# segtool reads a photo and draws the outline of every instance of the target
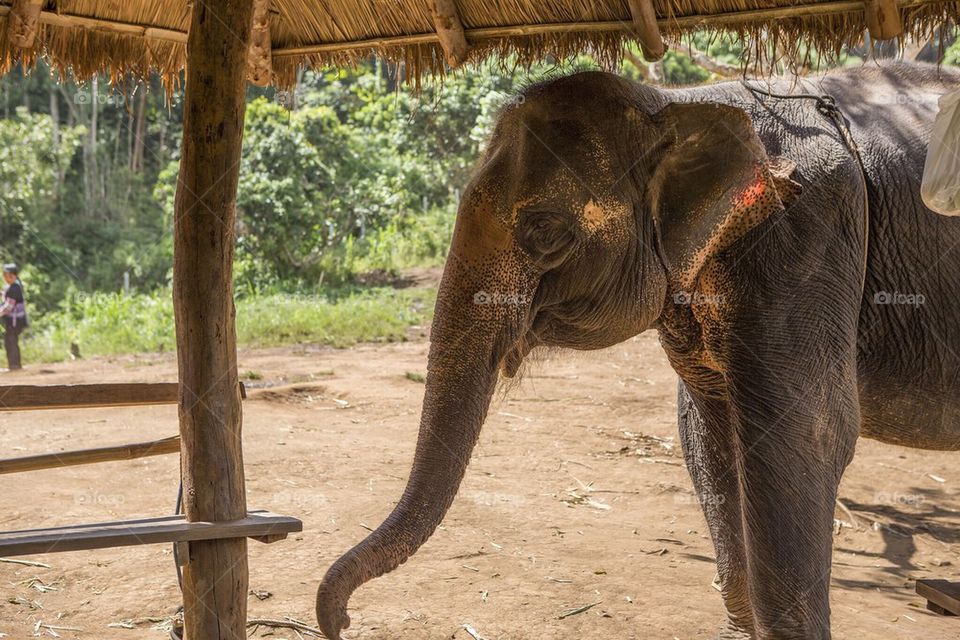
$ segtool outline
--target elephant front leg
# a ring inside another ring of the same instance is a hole
[[[748,640],[753,637],[753,619],[747,584],[747,564],[740,505],[740,494],[736,463],[735,440],[727,402],[699,397],[695,401],[690,390],[681,379],[678,386],[678,415],[679,431],[685,460],[714,545],[721,592],[728,617],[724,628],[719,635],[719,640]]]
[[[755,399],[738,410],[737,421],[741,502],[747,558],[747,585],[753,616],[755,638],[762,640],[828,640],[830,636],[829,588],[832,556],[832,526],[837,488],[844,468],[851,458],[856,437],[856,408],[836,390],[818,402],[815,393],[797,396],[792,403],[785,402],[790,394]]]

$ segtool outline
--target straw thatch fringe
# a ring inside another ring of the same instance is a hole
[[[99,0],[59,0],[57,12],[43,11],[33,47],[22,49],[7,41],[6,19],[10,6],[0,5],[0,73],[19,63],[29,67],[42,55],[58,71],[83,80],[98,72],[115,79],[158,73],[169,88],[179,84],[184,63],[188,13],[184,0],[154,0],[147,2],[104,3]],[[294,85],[298,68],[352,65],[374,54],[401,65],[405,79],[417,82],[424,75],[443,75],[447,70],[428,2],[409,2],[283,0],[271,0],[274,84],[284,89]],[[762,74],[779,66],[802,67],[810,62],[811,51],[828,58],[837,55],[844,45],[861,42],[865,27],[864,4],[857,0],[829,0],[796,5],[787,0],[654,0],[660,31],[667,40],[676,41],[690,33],[706,29],[731,32],[748,46],[743,68]],[[617,67],[625,44],[637,40],[627,0],[599,3],[588,0],[556,0],[549,2],[458,0],[459,14],[470,46],[466,62],[476,62],[492,54],[514,56],[521,66],[547,58],[562,60],[587,51],[605,68]],[[899,11],[905,32],[922,41],[933,36],[944,22],[960,20],[960,1],[899,0]]]

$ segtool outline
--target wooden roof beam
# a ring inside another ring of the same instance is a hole
[[[872,40],[888,40],[903,35],[903,27],[898,6],[897,0],[865,0],[865,17],[868,30]]]
[[[465,31],[459,16],[455,0],[430,0],[430,8],[437,36],[444,52],[447,63],[451,68],[458,68],[466,59],[469,48],[466,38]]]
[[[35,40],[40,16],[44,0],[15,0],[10,10],[7,21],[7,36],[10,43],[18,48],[31,48]]]
[[[267,86],[271,84],[273,78],[272,61],[272,49],[270,29],[270,0],[254,0],[254,10],[247,65],[249,82],[257,86]]]
[[[649,62],[660,60],[665,54],[667,47],[662,38],[657,21],[657,17],[652,0],[629,0],[629,5],[632,17],[634,30],[639,41],[644,58]]]

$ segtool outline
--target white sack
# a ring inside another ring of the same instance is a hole
[[[943,95],[939,100],[939,112],[936,118],[928,148],[921,187],[921,196],[927,207],[941,214],[952,216],[960,215],[960,90]]]

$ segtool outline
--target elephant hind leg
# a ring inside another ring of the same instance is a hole
[[[684,382],[680,379],[678,390],[678,417],[680,437],[687,467],[691,475],[698,501],[704,513],[715,549],[721,592],[729,617],[719,636],[720,640],[748,640],[753,637],[753,619],[747,585],[747,567],[742,522],[741,503],[734,445],[735,439],[727,405],[724,401],[699,397],[696,402]]]

